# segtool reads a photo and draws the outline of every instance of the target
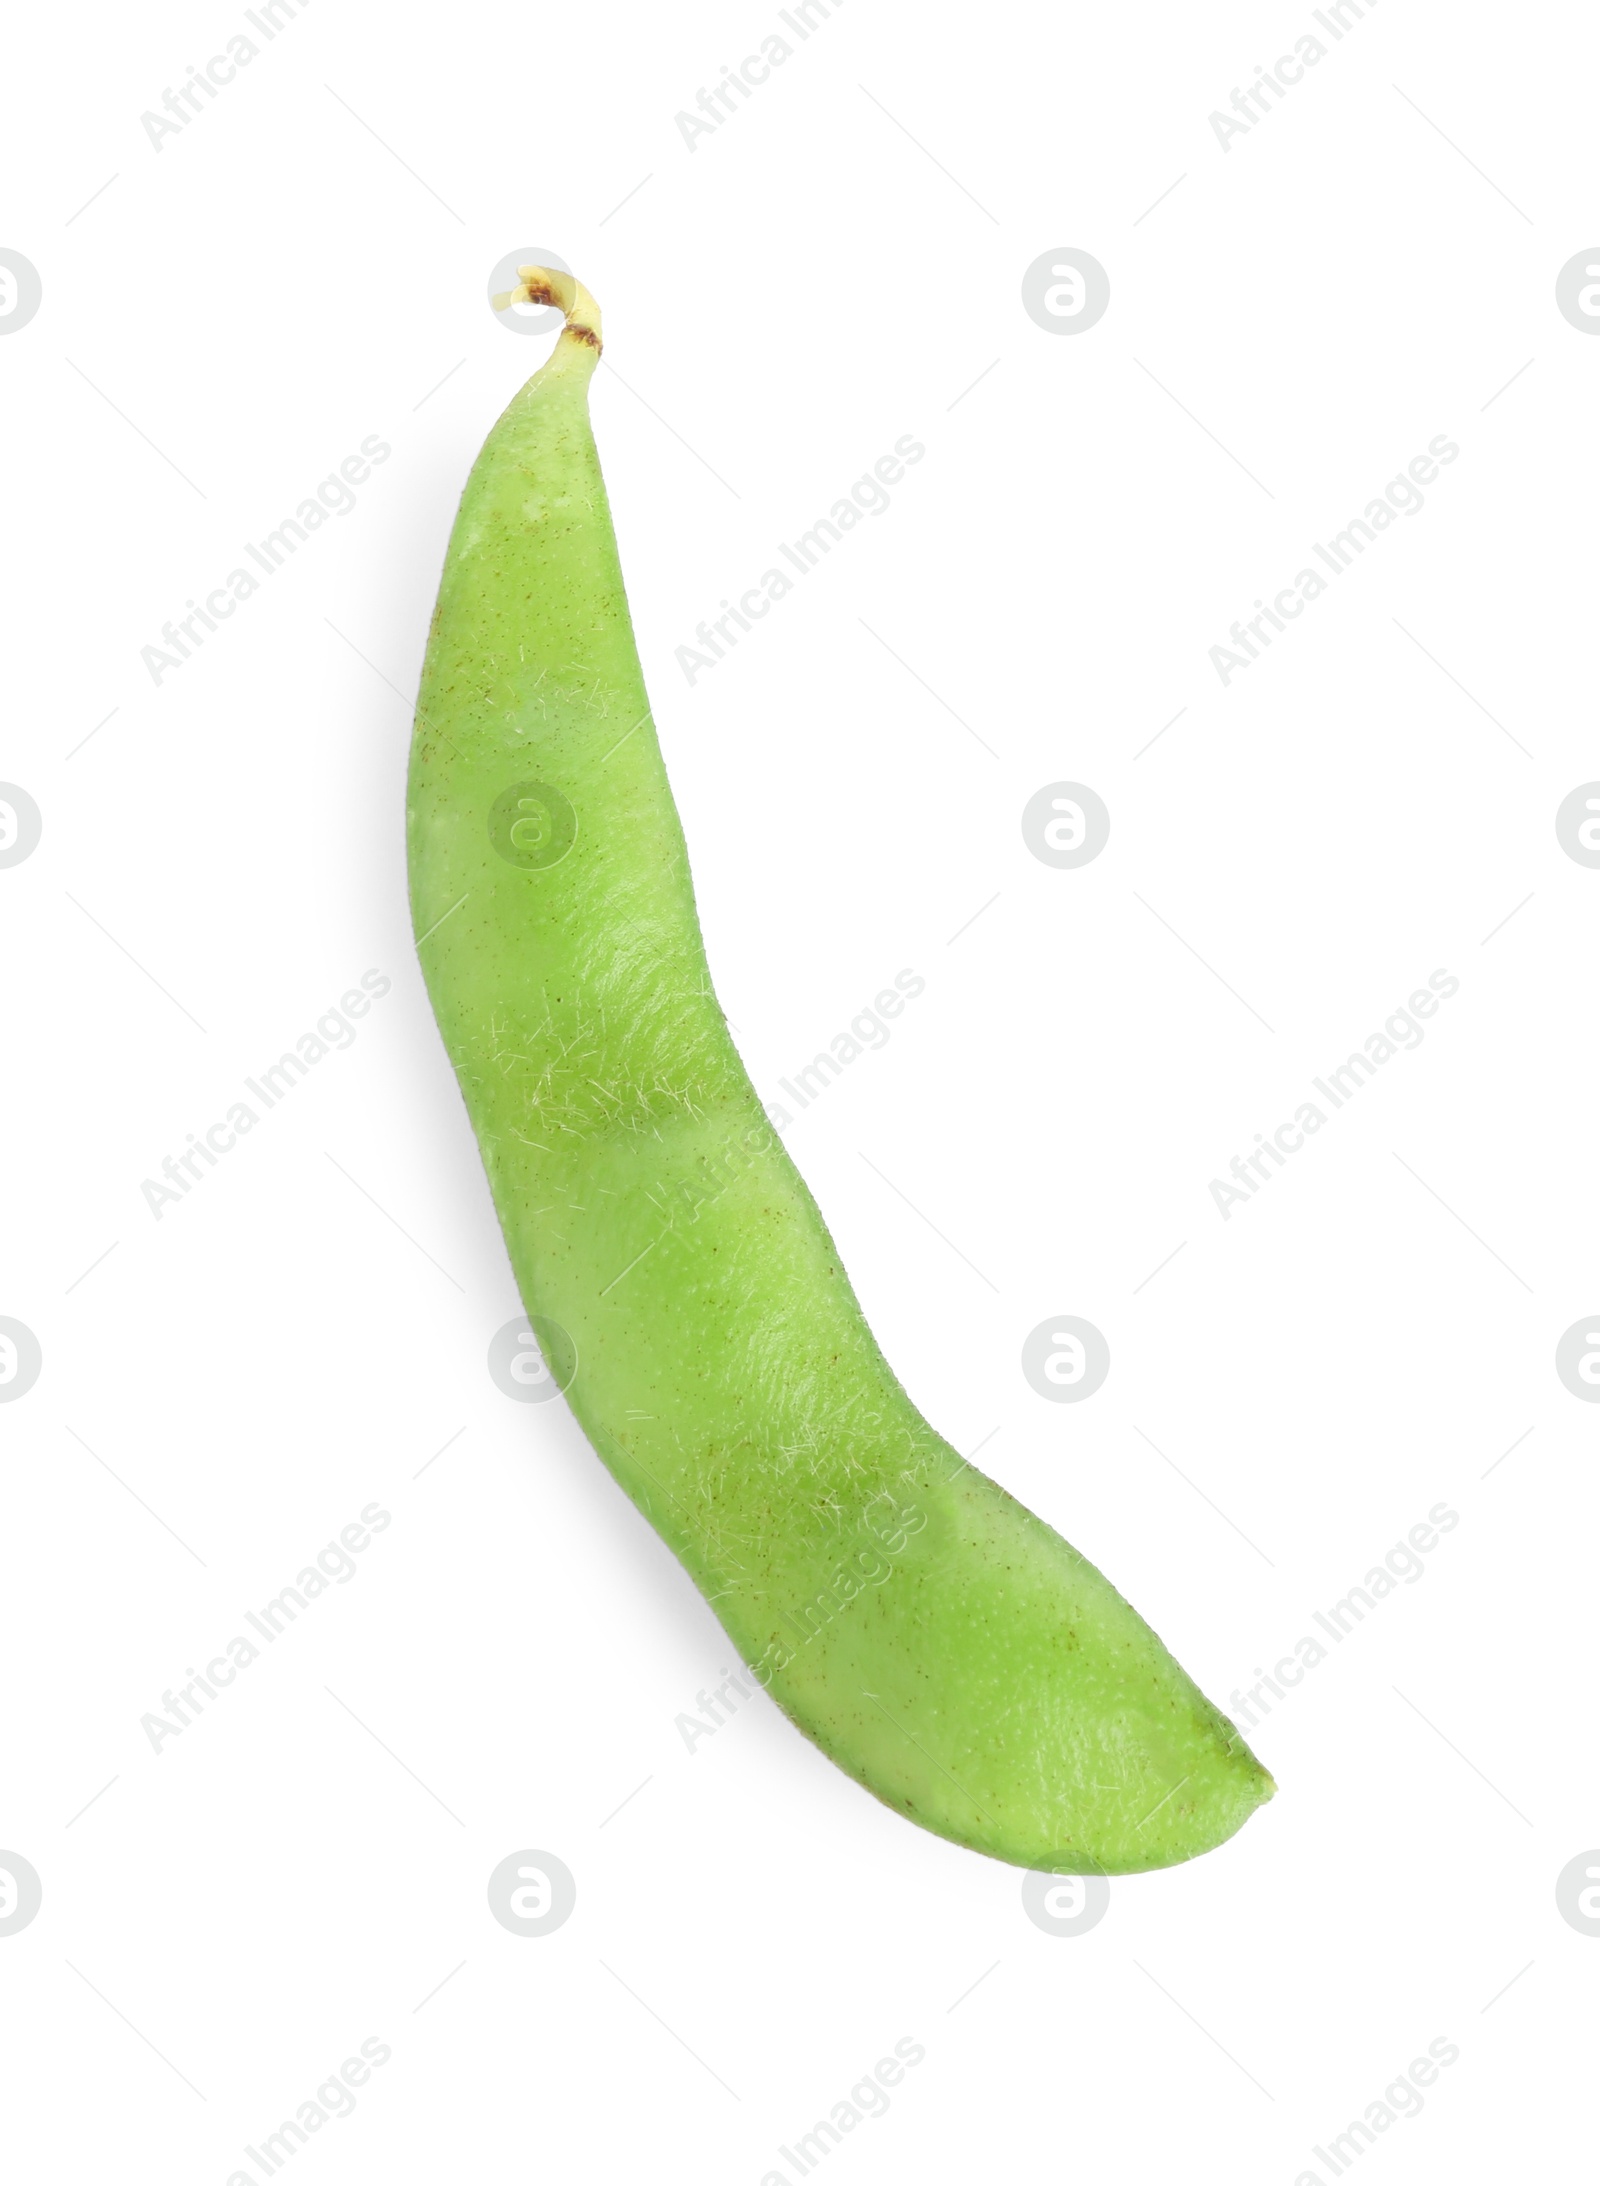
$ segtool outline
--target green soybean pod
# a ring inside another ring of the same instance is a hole
[[[1097,1568],[940,1438],[909,1401],[866,1324],[819,1210],[767,1119],[716,1003],[698,923],[685,844],[650,716],[587,405],[601,337],[594,301],[568,275],[526,267],[511,298],[558,304],[567,318],[552,355],[496,422],[467,481],[446,558],[419,694],[407,801],[413,924],[432,1004],[476,1134],[523,1301],[576,1417],[615,1478],[678,1555],[722,1622],[754,1679],[837,1764],[893,1809],[955,1842],[1037,1871],[1116,1874],[1180,1862],[1226,1840],[1275,1787],[1239,1736]]]

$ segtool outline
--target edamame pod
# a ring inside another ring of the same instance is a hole
[[[552,355],[496,423],[470,475],[450,541],[422,676],[408,790],[413,925],[432,1002],[474,1126],[524,1303],[575,1415],[613,1475],[689,1569],[757,1682],[836,1763],[893,1809],[957,1843],[1037,1871],[1117,1874],[1180,1862],[1226,1840],[1275,1787],[1248,1747],[1107,1580],[1060,1536],[957,1454],[913,1408],[866,1325],[820,1211],[770,1125],[729,1035],[708,974],[685,847],[643,686],[586,399],[602,338],[594,300],[565,273],[525,267],[513,299],[558,304],[567,319]]]

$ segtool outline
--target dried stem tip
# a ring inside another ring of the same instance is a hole
[[[601,319],[598,305],[588,291],[567,272],[528,264],[517,268],[518,287],[492,297],[493,308],[500,313],[520,303],[547,304],[563,311],[566,321],[565,332],[597,349],[601,346]]]

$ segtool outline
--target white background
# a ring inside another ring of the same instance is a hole
[[[0,876],[10,1067],[1,1309],[38,1333],[44,1373],[4,1419],[5,1724],[0,1840],[44,1878],[39,1918],[0,1944],[0,2028],[19,2178],[223,2182],[370,2035],[394,2056],[294,2161],[311,2181],[574,2178],[757,2182],[903,2036],[928,2056],[826,2163],[830,2179],[1327,2180],[1314,2156],[1440,2035],[1461,2059],[1360,2161],[1363,2178],[1563,2176],[1577,2157],[1600,1946],[1557,1913],[1556,1873],[1597,1841],[1592,1632],[1596,1417],[1555,1376],[1556,1339],[1600,1302],[1593,1144],[1596,874],[1557,844],[1557,803],[1600,772],[1593,657],[1600,348],[1556,311],[1556,272],[1595,241],[1592,24],[1583,11],[1376,7],[1253,130],[1220,147],[1207,116],[1314,26],[1308,7],[929,13],[848,0],[721,129],[686,148],[673,116],[778,25],[770,6],[545,11],[462,0],[445,11],[314,5],[159,151],[139,117],[246,24],[229,6],[22,14],[8,32],[4,234],[41,272],[43,309],[1,346],[9,689],[1,772],[43,810],[41,847]],[[1281,1793],[1218,1853],[1113,1887],[1107,1918],[1076,1940],[1031,1925],[1016,1873],[909,1828],[840,1776],[761,1699],[688,1754],[674,1720],[732,1660],[713,1617],[559,1407],[507,1403],[484,1358],[518,1301],[407,932],[401,819],[410,705],[453,504],[485,430],[546,349],[491,316],[488,270],[524,245],[559,251],[603,302],[608,346],[592,399],[655,714],[685,820],[717,986],[767,1096],[904,966],[927,992],[788,1132],[890,1357],[934,1423],[1103,1566],[1224,1708],[1441,1500],[1460,1524],[1252,1736]],[[673,653],[908,432],[928,450],[877,516],[692,688]],[[1224,688],[1206,656],[1440,433],[1460,459],[1262,659]],[[373,1500],[393,1521],[301,1622],[158,1755],[139,1721]],[[337,1052],[157,1222],[140,1189],[371,966],[393,987]],[[342,515],[158,686],[139,656],[371,434],[393,451]],[[1207,1188],[1439,967],[1460,993],[1228,1222]],[[1046,1405],[1019,1371],[1025,1334],[1065,1311],[1106,1331],[1113,1370],[1089,1404]],[[574,1917],[533,1941],[490,1919],[488,1872],[518,1848],[556,1853],[578,1880]],[[1113,814],[1108,850],[1074,873],[1028,854],[1021,807],[1052,781],[1093,785]],[[1076,339],[1041,331],[1021,308],[1024,269],[1063,244],[1105,264],[1111,309]]]

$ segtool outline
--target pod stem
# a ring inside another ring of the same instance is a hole
[[[597,350],[602,347],[600,310],[594,298],[570,273],[529,264],[517,267],[518,287],[492,297],[493,308],[498,312],[524,302],[554,306],[562,311],[567,321],[562,334]]]

